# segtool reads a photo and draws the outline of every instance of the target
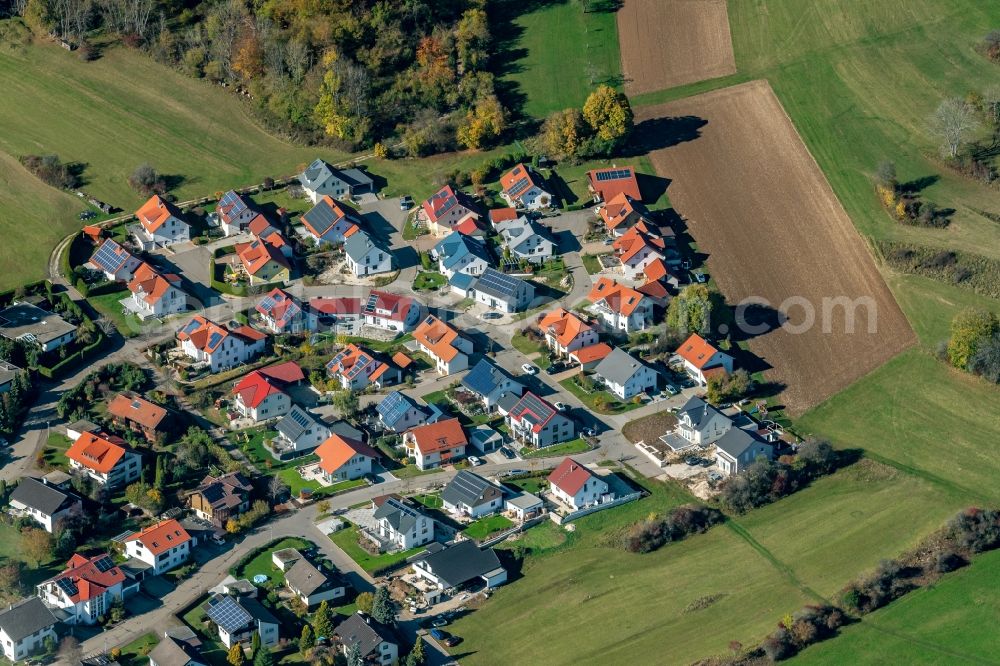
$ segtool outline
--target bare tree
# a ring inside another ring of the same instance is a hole
[[[974,108],[966,102],[957,98],[951,98],[943,101],[929,119],[929,128],[931,132],[942,140],[942,152],[947,153],[952,157],[956,157],[960,148],[980,126]]]
[[[78,664],[83,657],[83,651],[79,640],[72,636],[67,636],[59,643],[58,656],[62,663],[74,664]]]
[[[289,485],[276,474],[271,480],[268,487],[268,495],[272,502],[276,502],[281,499],[287,496],[290,491]]]
[[[1000,119],[1000,86],[996,85],[991,85],[983,91],[983,102],[990,117],[992,123],[997,124]]]
[[[306,43],[293,37],[286,45],[284,50],[285,64],[293,79],[293,81],[297,83],[301,81],[305,74],[312,65],[309,47]]]

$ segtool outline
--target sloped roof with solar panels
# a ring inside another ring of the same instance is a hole
[[[280,621],[255,599],[251,597],[237,597],[221,594],[215,594],[203,607],[210,620],[229,634],[240,633],[243,629],[252,627],[258,622],[277,625]]]
[[[90,263],[106,273],[111,274],[115,274],[124,267],[131,261],[138,263],[138,259],[134,257],[124,248],[112,239],[106,239],[90,259]]]
[[[488,396],[507,381],[513,382],[515,386],[521,386],[518,382],[514,381],[506,371],[487,358],[483,356],[462,379],[461,384],[466,389],[482,396]]]
[[[603,201],[609,201],[620,194],[624,194],[636,200],[642,199],[634,168],[629,166],[627,167],[613,167],[594,170],[587,172],[590,187]]]
[[[505,194],[512,200],[517,199],[528,191],[533,188],[543,189],[540,184],[536,181],[535,176],[527,165],[523,164],[517,164],[508,172],[501,177],[500,184]]]
[[[281,419],[277,423],[275,427],[278,432],[290,441],[294,442],[309,430],[315,427],[326,427],[319,419],[318,417],[298,406],[293,404],[291,410]]]
[[[552,404],[540,397],[529,391],[524,394],[510,412],[512,418],[526,421],[531,424],[534,431],[539,432],[558,412]]]
[[[476,281],[473,288],[488,295],[505,300],[515,300],[519,290],[524,289],[527,283],[523,280],[509,275],[504,274],[490,267],[486,269]]]
[[[303,316],[303,310],[297,299],[280,288],[274,288],[256,307],[257,312],[273,320],[278,328],[284,328]]]
[[[321,238],[337,225],[341,220],[345,221],[344,230],[350,225],[359,225],[360,221],[353,215],[353,211],[344,207],[341,203],[329,196],[324,196],[311,209],[301,216],[301,221],[312,234]]]
[[[84,602],[102,594],[108,589],[125,581],[125,575],[106,552],[89,558],[76,553],[67,563],[67,568],[57,576],[47,581],[42,585],[54,585],[73,603]]]
[[[395,424],[404,418],[411,410],[424,411],[413,399],[401,392],[395,392],[390,394],[377,405],[376,410],[384,424],[390,428],[394,428]]]
[[[242,196],[231,189],[223,195],[218,204],[216,210],[221,220],[226,223],[238,217],[248,210],[249,206]]]
[[[469,255],[479,258],[490,264],[490,257],[484,242],[476,238],[457,232],[453,232],[436,244],[434,248],[434,254],[442,263],[445,268],[450,268],[456,265],[464,258]]]

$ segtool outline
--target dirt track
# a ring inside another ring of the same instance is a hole
[[[776,307],[792,296],[804,300],[813,306],[817,323],[804,333],[794,334],[781,327],[749,339],[750,350],[773,368],[765,377],[785,384],[784,402],[793,416],[826,399],[915,342],[915,336],[881,276],[867,248],[766,81],[756,81],[655,107],[642,108],[637,115],[637,135],[652,149],[651,160],[659,175],[673,180],[667,192],[702,253],[708,254],[708,269],[731,305],[752,297],[762,297]],[[844,309],[839,307],[828,320],[830,333],[822,331],[823,299],[842,297],[871,299],[876,308],[875,331],[869,334],[867,310],[858,308],[854,333],[846,333]],[[804,321],[804,307],[787,308],[788,324],[797,325]]]
[[[726,0],[626,0],[623,7],[617,12],[617,22],[626,94],[633,95],[650,92],[735,73],[736,69],[729,26]]]

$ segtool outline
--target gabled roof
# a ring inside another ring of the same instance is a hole
[[[180,211],[173,205],[158,195],[154,195],[136,212],[136,216],[143,228],[149,233],[153,233],[161,227],[170,217],[174,217],[183,222]]]
[[[424,411],[412,398],[401,392],[397,391],[389,394],[376,406],[376,410],[384,424],[390,428],[394,428],[395,424],[402,420],[411,410]]]
[[[522,216],[513,220],[497,223],[496,228],[502,238],[502,244],[508,247],[514,252],[525,253],[529,248],[521,247],[528,244],[534,239],[538,239],[539,243],[545,241],[553,242],[548,233],[539,223]]]
[[[765,445],[772,449],[772,445],[759,438],[750,431],[742,428],[734,427],[728,430],[722,437],[715,441],[715,446],[726,453],[734,459],[738,459],[742,455],[748,450],[758,445]]]
[[[66,454],[68,458],[88,468],[100,473],[109,473],[126,454],[125,442],[121,438],[103,433],[99,435],[89,432],[85,432],[71,445]]]
[[[391,257],[391,251],[381,239],[377,239],[366,232],[362,230],[348,236],[345,241],[344,248],[347,255],[356,262],[360,263],[372,252],[377,250]]]
[[[649,280],[635,289],[642,294],[651,298],[664,300],[669,297],[670,293],[665,283],[661,280]]]
[[[45,582],[54,584],[62,591],[75,603],[84,602],[101,595],[108,589],[125,581],[125,575],[106,552],[89,558],[79,554],[73,555],[67,563],[67,568],[61,573]]]
[[[669,270],[666,264],[662,258],[658,258],[646,265],[643,270],[644,273],[647,278],[652,281],[657,281],[669,276]]]
[[[569,356],[576,359],[580,364],[586,364],[606,358],[612,352],[612,348],[607,343],[597,343],[597,344],[586,346],[569,353]]]
[[[335,472],[353,457],[361,455],[375,459],[381,457],[376,451],[359,440],[348,438],[334,433],[317,448],[315,453],[320,459],[319,465],[322,470],[331,474]]]
[[[301,216],[301,220],[308,231],[315,236],[322,237],[339,224],[344,235],[351,226],[359,227],[360,222],[351,209],[329,196],[323,196],[314,207]]]
[[[699,369],[705,369],[706,365],[719,350],[699,335],[694,332],[681,344],[676,353],[693,366]]]
[[[17,643],[31,635],[57,624],[58,620],[40,598],[35,595],[19,602],[0,612],[0,627],[13,643]]]
[[[159,301],[171,288],[179,288],[181,278],[174,274],[160,274],[148,264],[143,262],[136,269],[128,286],[130,292],[142,295],[144,301],[152,305]]]
[[[503,494],[497,487],[484,478],[468,470],[461,470],[448,483],[443,490],[441,496],[443,501],[452,505],[463,505],[474,507],[491,500],[498,492]]]
[[[639,306],[645,297],[636,290],[611,279],[602,277],[594,285],[587,298],[593,303],[603,302],[611,311],[627,316],[632,314]]]
[[[465,432],[457,418],[449,418],[434,423],[418,426],[408,431],[407,435],[412,438],[416,449],[424,456],[434,453],[460,447],[466,446],[468,442]]]
[[[508,413],[513,418],[526,421],[530,423],[534,432],[539,432],[559,413],[554,406],[546,400],[529,391],[527,391]]]
[[[31,509],[35,509],[45,515],[50,516],[80,501],[71,494],[53,486],[47,484],[35,478],[26,476],[21,478],[9,498],[10,502],[17,502]]]
[[[167,409],[155,404],[136,394],[127,392],[118,394],[108,405],[108,412],[113,416],[134,422],[145,428],[152,430],[156,430],[167,415]]]
[[[304,171],[299,178],[303,186],[313,189],[325,183],[329,178],[333,176],[333,168],[328,163],[321,159],[317,158]]]
[[[501,187],[506,195],[512,199],[516,200],[533,187],[544,189],[537,180],[536,176],[528,166],[524,164],[517,164],[509,171],[502,176],[500,180]]]
[[[638,222],[643,220],[649,213],[640,201],[625,194],[619,194],[607,201],[599,210],[599,214],[608,229],[612,230],[628,222]]]
[[[467,539],[419,558],[435,576],[442,582],[446,589],[460,586],[467,582],[484,575],[499,571],[503,568],[493,548],[480,549],[474,541]]]
[[[709,422],[713,417],[720,416],[729,420],[721,411],[697,396],[693,396],[678,410],[677,415],[679,420],[686,420],[690,422],[692,428],[699,430]]]
[[[224,194],[217,205],[216,212],[218,214],[220,221],[227,224],[250,209],[248,202],[239,194],[232,189]]]
[[[133,255],[111,238],[104,240],[100,246],[91,257],[89,262],[104,272],[111,274],[115,274],[124,267],[130,260],[134,260]]]
[[[588,480],[596,477],[587,467],[568,456],[547,476],[547,481],[570,496],[575,496]]]
[[[287,259],[277,246],[259,239],[253,241],[248,243],[237,243],[234,247],[236,253],[244,268],[249,275],[255,275],[272,261],[284,268],[291,268]]]
[[[380,370],[380,366],[387,365],[376,358],[373,354],[353,343],[350,343],[327,363],[326,370],[332,375],[339,375],[349,380],[353,380],[363,373],[370,377]]]
[[[268,377],[259,371],[252,371],[235,384],[233,391],[239,398],[243,405],[250,409],[256,408],[271,396],[284,394],[283,390]]]
[[[209,353],[214,352],[229,335],[229,331],[218,324],[200,315],[195,315],[177,334],[178,339],[182,341],[189,340],[200,350]]]
[[[459,331],[432,315],[428,315],[414,331],[413,336],[419,345],[429,350],[437,357],[446,361],[450,361],[458,355],[460,350],[454,344],[460,337]]]
[[[278,364],[263,367],[256,371],[263,375],[269,379],[282,384],[291,384],[305,380],[305,374],[299,365],[294,361],[286,361]]]
[[[553,336],[561,346],[565,347],[569,345],[580,335],[594,329],[575,314],[562,308],[556,308],[543,316],[539,322],[539,328],[542,332]]]
[[[309,307],[314,311],[323,315],[332,316],[359,315],[361,312],[361,299],[354,297],[315,297],[309,300]]]
[[[642,250],[646,248],[662,256],[662,252],[665,248],[665,243],[663,239],[643,231],[636,225],[614,241],[613,246],[622,262],[628,262]]]
[[[375,620],[358,612],[342,622],[334,629],[334,633],[341,643],[349,649],[356,645],[362,658],[366,658],[379,648],[380,644],[386,642],[399,646],[399,640],[392,629],[379,623]]]
[[[594,372],[614,384],[623,385],[642,369],[648,367],[636,358],[616,346],[596,367]]]
[[[207,616],[218,626],[230,633],[236,633],[245,628],[260,622],[278,625],[279,621],[253,597],[237,597],[221,594],[215,594],[204,606]]]
[[[278,327],[283,328],[302,316],[303,312],[300,302],[293,296],[280,288],[274,288],[255,308],[259,313],[274,320]]]
[[[517,298],[518,291],[524,288],[527,283],[523,280],[500,272],[489,266],[476,280],[473,286],[474,290],[496,298],[511,301]]]
[[[489,253],[484,242],[474,237],[454,231],[435,245],[434,252],[445,268],[450,268],[457,265],[467,256],[478,258],[490,264]]]
[[[133,533],[124,539],[125,543],[137,540],[155,556],[192,540],[189,534],[176,519],[168,519]]]
[[[295,442],[308,430],[314,427],[323,425],[318,417],[303,409],[297,405],[293,404],[291,410],[281,419],[276,424],[275,429],[290,441]]]
[[[471,214],[478,216],[475,209],[475,205],[469,196],[460,190],[456,190],[450,185],[446,185],[422,203],[422,207],[426,215],[431,221],[436,223],[440,218],[446,215],[457,206],[462,206],[469,210]]]
[[[377,520],[384,520],[395,530],[405,532],[413,528],[421,517],[427,517],[408,503],[390,496],[375,510],[373,517]]]
[[[196,490],[213,508],[230,508],[238,506],[245,502],[253,488],[251,483],[241,472],[232,472],[218,477],[206,476],[201,482]]]
[[[165,636],[148,654],[149,660],[159,666],[186,666],[193,662],[201,663],[202,658],[195,649],[183,641],[178,640],[170,636]]]
[[[507,381],[512,382],[515,387],[522,387],[508,373],[488,358],[482,357],[461,380],[462,386],[474,393],[484,396],[488,396]]]
[[[623,167],[611,167],[592,170],[587,172],[588,181],[591,189],[600,196],[602,200],[607,201],[619,195],[624,194],[638,200],[641,196],[634,168],[630,166]]]
[[[491,223],[495,226],[502,222],[517,219],[519,215],[516,209],[512,207],[504,207],[506,208],[493,209],[489,210],[488,214]]]
[[[401,295],[379,290],[371,290],[362,311],[365,316],[371,316],[400,322],[405,321],[409,312],[415,301],[411,298]]]

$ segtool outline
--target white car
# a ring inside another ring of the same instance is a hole
[[[469,456],[467,459],[472,466],[478,466],[484,464],[484,462],[479,458],[475,456]]]
[[[526,363],[521,366],[522,371],[527,374],[532,375],[536,375],[538,372],[538,368],[528,363]]]
[[[563,412],[569,411],[570,407],[564,403],[558,401],[552,404],[558,411]]]

